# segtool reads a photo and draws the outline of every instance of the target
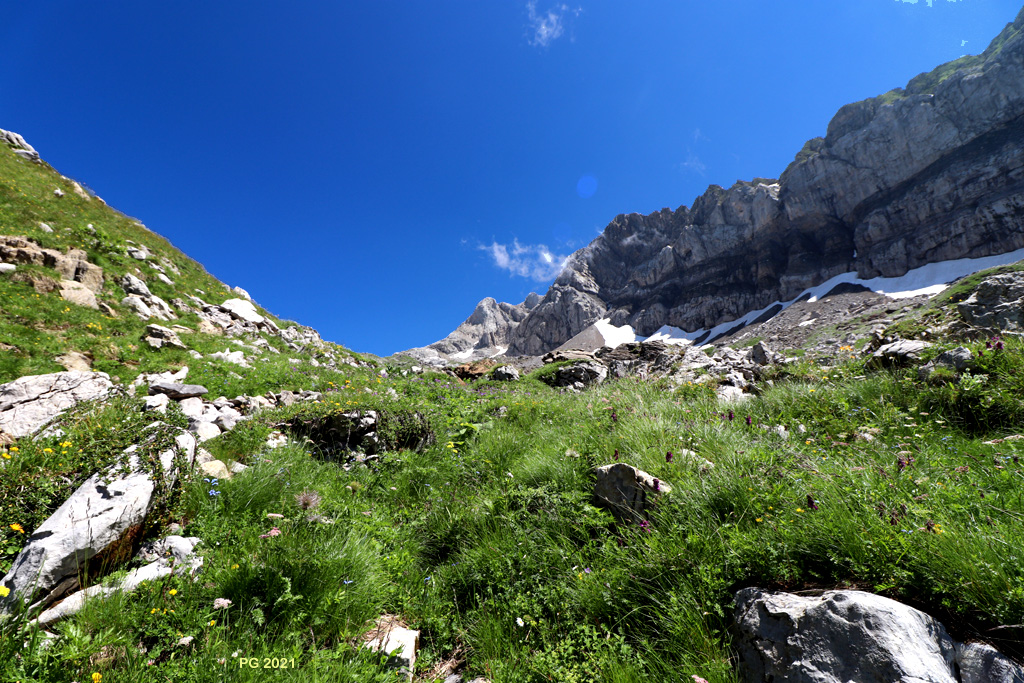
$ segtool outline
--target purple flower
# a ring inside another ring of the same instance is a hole
[[[639,525],[642,531],[649,533],[651,529],[649,521],[645,520],[641,520]]]
[[[611,418],[613,422],[617,422],[617,414],[615,410],[613,410],[611,414]]]
[[[747,427],[752,425],[752,419],[748,414],[745,419]]]
[[[817,511],[819,508],[811,494],[807,494],[807,503],[808,507],[812,510]]]
[[[728,413],[728,419],[729,421],[733,421],[734,419],[734,411],[730,410]]]
[[[614,453],[614,457],[613,455],[615,461],[618,461],[619,457],[619,453],[618,449],[615,449]]]
[[[591,569],[589,567],[584,569],[584,573],[589,574],[591,573]]]
[[[666,461],[667,463],[671,463],[673,459],[673,455],[671,451],[670,451],[666,453]]]
[[[1002,350],[1004,347],[1003,343],[1001,340],[996,342],[995,347],[996,350]]]
[[[656,492],[660,491],[660,481],[658,478],[654,478],[653,481],[653,488]]]

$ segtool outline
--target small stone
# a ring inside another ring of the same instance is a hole
[[[224,479],[229,479],[232,475],[228,468],[222,461],[214,459],[207,462],[200,463],[199,468],[205,475],[211,478]]]
[[[171,399],[178,400],[205,395],[209,391],[201,385],[191,385],[162,381],[154,382],[149,385],[148,394],[153,395],[160,393],[167,394]]]
[[[190,424],[189,430],[195,434],[197,439],[201,442],[204,442],[221,434],[220,428],[209,422],[195,422]]]

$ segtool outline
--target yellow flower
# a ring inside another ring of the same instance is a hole
[[[151,610],[151,614],[155,614],[157,611],[156,607]]]
[[[761,517],[755,519],[755,522],[759,523],[763,521]]]
[[[50,448],[44,448],[43,451],[45,453],[53,453],[53,450]]]
[[[239,568],[239,564],[233,564],[231,568],[232,569],[237,569]]]
[[[173,596],[177,594],[177,590],[176,589],[172,589],[169,591],[169,595]]]
[[[95,672],[94,672],[91,677],[93,683],[100,683],[103,677],[101,673]]]
[[[25,533],[23,527],[18,523],[14,523],[9,525],[11,529],[20,533]]]
[[[0,597],[7,597],[10,593],[10,589],[4,586],[0,586]]]
[[[20,449],[16,446],[13,446],[8,449],[12,452],[18,452],[19,450]]]
[[[1,454],[4,459],[11,459],[11,457],[6,451]]]
[[[209,623],[210,626],[214,626],[216,622],[213,620],[212,619]]]
[[[802,513],[803,511],[803,509],[801,508],[797,508],[796,511],[798,513]]]

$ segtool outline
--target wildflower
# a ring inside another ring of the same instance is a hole
[[[667,463],[671,463],[673,458],[673,455],[671,451],[670,451],[666,453],[666,461]]]
[[[8,453],[7,451],[3,451],[0,455],[2,455],[3,458],[8,460],[12,458],[11,457]]]
[[[19,447],[16,446],[12,446],[9,448],[10,452],[17,452],[19,451]]]
[[[809,508],[814,511],[817,511],[819,508],[812,496],[813,495],[807,494],[807,503]]]
[[[10,593],[10,589],[5,586],[0,586],[0,597],[7,597]]]
[[[230,599],[222,598],[218,598],[214,600],[213,609],[221,610],[229,608],[233,604]]]
[[[353,580],[343,580],[342,582],[345,586],[354,582]]]
[[[660,480],[654,477],[653,482],[653,487],[654,491],[659,492],[660,490]]]
[[[746,416],[745,421],[747,426],[751,426],[752,424],[752,419],[750,415]]]
[[[156,610],[158,609],[154,608],[152,609],[151,610],[151,614],[154,614],[158,611]]]
[[[43,451],[44,453],[51,454],[53,453],[53,449],[49,448],[44,448]]]
[[[216,620],[212,620],[209,622],[209,626],[214,626],[216,622],[214,621]]]
[[[755,519],[755,522],[760,523],[763,521],[763,518],[759,517]]]
[[[640,525],[641,530],[645,532],[650,532],[650,522],[646,520],[641,520]]]
[[[619,453],[618,449],[615,449],[614,453],[614,457],[613,455],[615,461],[618,461],[619,457]]]
[[[796,507],[796,512],[799,513],[803,513],[804,511],[803,509],[798,507],[797,509]]]
[[[730,410],[728,413],[727,418],[729,421],[733,421],[735,416],[734,415],[734,411]]]
[[[177,594],[178,591],[176,589],[172,589],[169,591],[169,595],[173,596]]]
[[[259,538],[275,537],[281,534],[281,531],[277,527],[273,527],[267,534],[260,535]]]
[[[220,495],[221,492],[216,490],[211,489],[208,493],[212,497]]]
[[[591,573],[591,569],[589,567],[584,569],[584,573],[589,574]]]
[[[23,527],[18,523],[14,523],[9,525],[9,527],[13,530],[23,534],[25,533]]]
[[[278,513],[267,513],[267,515],[266,515],[268,519],[283,519],[285,515]]]
[[[99,672],[94,672],[91,676],[93,683],[100,683],[103,677],[102,674],[98,673]]]
[[[231,566],[232,571],[233,570],[237,570],[238,569],[240,565],[236,563]]]
[[[524,622],[522,618],[517,616],[516,621],[516,622],[519,627],[523,627],[524,626]]]
[[[694,682],[695,683],[709,683],[707,680],[695,674],[691,676]]]

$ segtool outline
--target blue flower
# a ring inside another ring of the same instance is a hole
[[[220,495],[221,492],[214,490],[211,489],[209,492],[210,497],[211,496],[215,496]]]

